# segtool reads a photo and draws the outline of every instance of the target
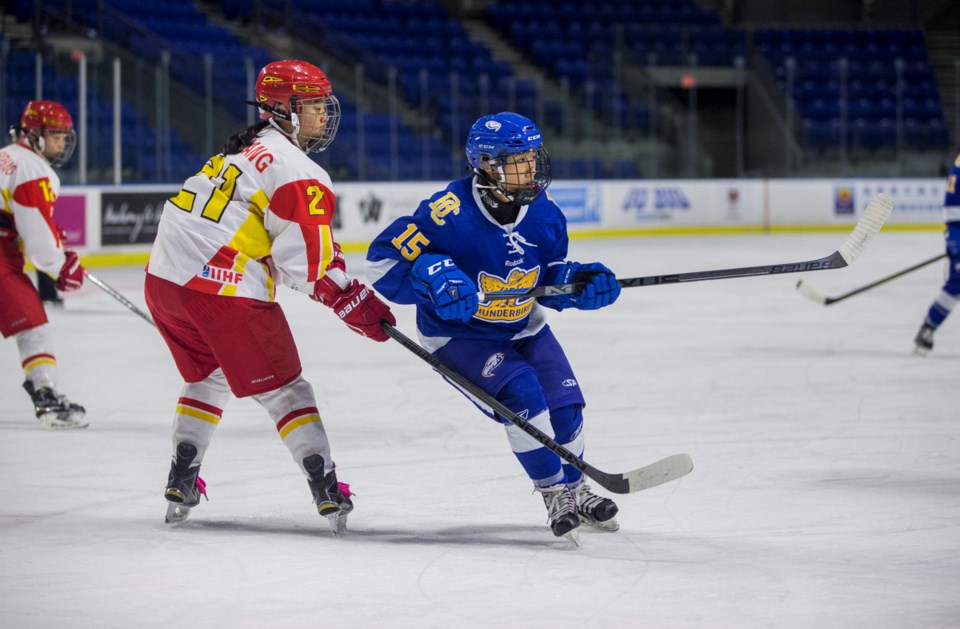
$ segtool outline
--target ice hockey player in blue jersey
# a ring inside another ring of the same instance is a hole
[[[421,202],[412,216],[398,218],[373,241],[367,256],[369,278],[378,292],[395,303],[416,305],[420,342],[444,364],[470,380],[573,453],[582,456],[584,450],[583,421],[584,396],[564,352],[547,324],[544,307],[560,311],[569,308],[592,310],[611,305],[621,293],[613,272],[598,262],[583,264],[567,260],[568,242],[565,216],[545,191],[551,181],[550,161],[537,125],[517,113],[505,112],[482,117],[470,128],[465,151],[472,172]],[[592,492],[579,471],[506,420],[490,415],[505,425],[510,447],[544,499],[553,535],[574,538],[581,522],[608,530],[617,530],[617,504]],[[478,302],[477,291],[513,290],[521,292],[539,285],[570,283],[587,282],[580,294]]]
[[[960,190],[957,183],[960,178],[960,155],[958,155],[948,175],[944,205],[946,252],[948,256],[948,267],[947,278],[939,294],[929,308],[922,325],[915,338],[915,354],[924,355],[933,349],[933,334],[947,317],[960,299]]]

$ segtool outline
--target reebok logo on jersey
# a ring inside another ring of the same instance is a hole
[[[228,284],[238,285],[243,280],[244,274],[239,272],[234,271],[217,267],[212,267],[208,265],[204,265],[201,275],[203,278]]]
[[[486,361],[482,370],[482,377],[489,378],[494,376],[493,371],[504,362],[505,357],[503,353],[498,352],[490,356]]]

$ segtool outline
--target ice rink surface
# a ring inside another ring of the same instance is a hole
[[[690,453],[696,469],[680,481],[619,498],[619,533],[583,532],[579,549],[550,535],[543,505],[510,452],[502,430],[398,343],[376,344],[351,333],[326,308],[284,288],[279,296],[298,340],[306,377],[315,387],[340,476],[357,492],[347,535],[336,539],[311,504],[309,489],[265,413],[250,399],[230,402],[201,470],[210,496],[182,526],[164,525],[163,489],[169,467],[171,421],[181,382],[162,341],[151,327],[89,282],[51,317],[63,391],[87,408],[91,426],[84,431],[43,432],[32,414],[13,340],[0,344],[0,626],[7,628],[288,627],[619,627],[936,629],[960,627],[960,312],[944,323],[928,358],[912,356],[913,336],[941,284],[943,267],[936,264],[830,307],[811,303],[793,289],[799,277],[827,295],[838,295],[943,251],[939,234],[882,232],[853,266],[842,270],[628,289],[611,309],[551,313],[551,324],[566,349],[586,395],[586,461],[607,472],[624,472],[676,452]],[[846,236],[839,234],[573,240],[571,259],[603,261],[624,277],[818,259],[835,251]],[[141,269],[95,269],[96,275],[143,307]],[[400,329],[415,337],[412,307],[397,307]],[[351,271],[362,272],[361,257],[348,256]]]

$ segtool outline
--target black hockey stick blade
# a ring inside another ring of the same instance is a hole
[[[879,231],[892,211],[893,201],[889,195],[879,194],[870,201],[860,219],[839,249],[830,255],[819,259],[793,263],[692,272],[618,279],[618,285],[627,288],[723,279],[825,270],[841,268],[853,263]],[[565,284],[541,286],[523,292],[505,291],[480,292],[478,296],[481,302],[510,299],[520,299],[576,293],[583,289],[584,283]]]
[[[123,305],[155,327],[155,324],[150,316],[141,310],[117,291],[104,282],[85,270],[84,273],[89,280],[102,289]]]
[[[928,259],[866,285],[834,297],[828,297],[823,295],[807,284],[802,279],[797,282],[796,288],[801,294],[815,302],[827,306],[841,301],[881,285],[924,267],[946,258],[948,254],[944,253]]]
[[[686,454],[676,454],[656,462],[623,474],[607,473],[599,470],[568,450],[497,400],[462,375],[446,366],[433,355],[384,320],[380,322],[385,333],[422,359],[476,402],[508,420],[562,459],[611,492],[622,494],[631,493],[656,486],[679,478],[689,473],[693,468],[692,459]]]

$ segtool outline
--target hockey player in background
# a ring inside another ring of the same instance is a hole
[[[75,252],[65,249],[58,230],[53,222],[54,203],[60,191],[60,180],[53,168],[64,164],[71,156],[76,145],[76,135],[70,113],[60,103],[39,100],[28,103],[22,113],[20,127],[11,129],[12,143],[0,150],[0,186],[3,192],[3,207],[0,213],[0,331],[4,338],[15,336],[26,380],[22,385],[33,401],[36,416],[45,429],[86,428],[85,409],[59,392],[58,369],[45,310],[38,292],[24,271],[25,257],[41,272],[53,278],[57,290],[68,291],[81,288],[85,272]]]
[[[388,299],[401,304],[416,304],[420,342],[443,363],[461,374],[579,457],[584,452],[583,420],[584,396],[562,349],[547,323],[544,307],[560,311],[566,308],[592,310],[611,305],[621,293],[613,272],[600,263],[583,264],[567,260],[568,241],[565,216],[545,191],[551,180],[550,162],[536,124],[517,113],[505,112],[479,118],[470,130],[465,147],[471,173],[421,202],[413,215],[399,218],[374,240],[367,255],[368,275],[376,289]],[[504,424],[512,450],[544,500],[553,535],[574,537],[580,522],[616,531],[616,503],[593,493],[580,472],[505,419],[493,417]],[[586,288],[579,294],[478,303],[477,291],[526,290],[539,285],[573,282],[586,281]]]
[[[259,73],[254,90],[261,121],[227,139],[220,154],[213,157],[165,204],[147,270],[145,292],[147,304],[185,382],[176,405],[173,435],[173,458],[165,493],[168,523],[184,519],[205,491],[198,471],[231,392],[238,397],[251,396],[268,411],[283,442],[306,476],[318,513],[328,517],[336,533],[342,531],[353,506],[347,486],[338,483],[335,466],[312,387],[302,376],[297,348],[281,307],[275,301],[276,284],[281,283],[328,306],[355,332],[380,342],[387,340],[379,321],[395,321],[387,305],[346,272],[344,259],[330,229],[336,202],[330,176],[307,155],[327,148],[334,139],[340,119],[339,104],[324,73],[308,62],[288,60],[269,63]]]
[[[948,175],[944,205],[946,251],[948,258],[947,278],[939,294],[929,308],[921,327],[915,338],[915,352],[923,356],[933,349],[933,334],[944,321],[960,299],[960,190],[957,183],[960,178],[960,155],[958,155]]]

